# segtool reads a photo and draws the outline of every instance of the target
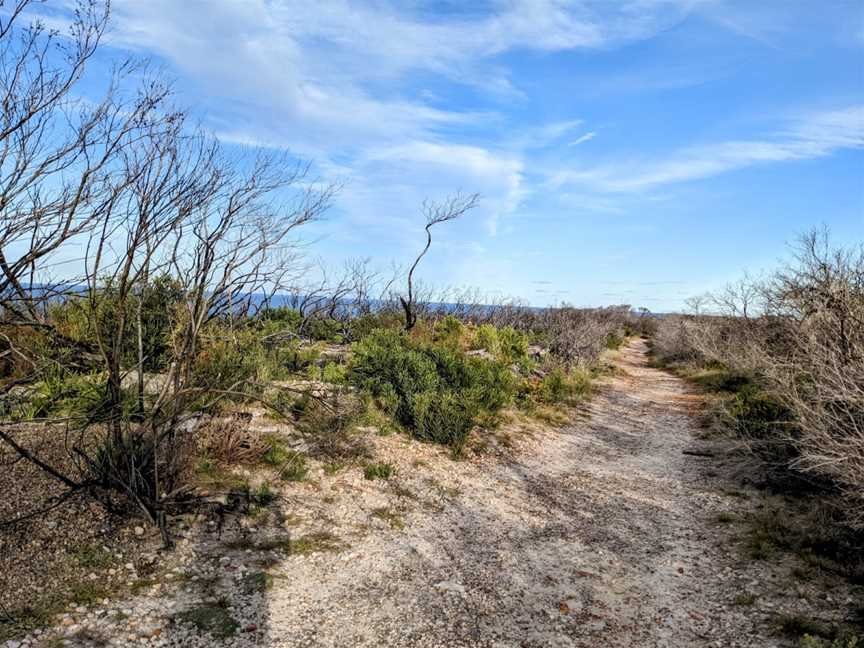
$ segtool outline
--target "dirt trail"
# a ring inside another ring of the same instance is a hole
[[[144,564],[117,565],[136,593],[126,598],[70,608],[59,616],[55,627],[3,648],[26,646],[234,648],[393,647],[488,648],[754,646],[795,645],[774,635],[781,613],[836,622],[855,604],[854,592],[841,582],[800,572],[792,555],[757,561],[745,558],[740,541],[747,533],[747,516],[765,507],[765,496],[729,476],[743,459],[718,440],[709,458],[682,453],[689,447],[703,447],[693,409],[703,401],[678,378],[648,366],[645,342],[633,341],[620,352],[616,376],[604,379],[586,407],[568,427],[556,429],[525,420],[512,423],[516,452],[488,452],[456,464],[436,446],[417,443],[401,435],[367,435],[373,457],[397,467],[394,479],[368,481],[357,464],[329,471],[317,466],[304,481],[278,485],[278,502],[261,517],[240,515],[222,529],[206,518],[179,534],[178,549],[153,560],[163,571],[148,576]],[[136,539],[144,546],[159,546],[156,532]],[[267,544],[268,536],[285,539],[290,534],[290,546]]]
[[[285,563],[268,600],[266,646],[302,646],[771,646],[777,641],[765,635],[756,612],[730,603],[747,585],[746,575],[733,575],[734,558],[714,519],[726,499],[706,475],[705,459],[681,453],[694,442],[695,420],[688,412],[695,398],[678,378],[648,366],[645,343],[637,340],[621,351],[621,374],[604,382],[588,408],[588,416],[537,445],[536,451],[514,462],[479,471],[454,466],[461,491],[441,512],[414,514],[406,528],[383,538],[371,536],[338,558]]]

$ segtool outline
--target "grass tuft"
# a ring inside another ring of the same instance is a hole
[[[396,474],[396,469],[392,464],[383,462],[368,464],[364,467],[364,477],[368,480],[376,480],[374,479],[388,480]]]

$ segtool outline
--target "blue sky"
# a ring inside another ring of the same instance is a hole
[[[334,265],[347,257],[372,257],[380,266],[407,261],[422,243],[421,201],[461,190],[482,193],[481,207],[461,221],[441,226],[420,274],[436,285],[472,286],[490,294],[519,296],[539,305],[565,300],[582,306],[625,302],[659,311],[682,308],[684,298],[776,264],[796,234],[825,222],[838,242],[864,241],[864,1],[806,0],[652,0],[616,1],[516,0],[458,1],[115,0],[105,61],[128,52],[152,58],[177,79],[178,101],[228,143],[286,148],[313,161],[318,177],[346,182],[327,221],[315,227],[313,252]]]

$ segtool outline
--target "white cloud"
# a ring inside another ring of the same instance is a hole
[[[592,131],[586,133],[575,140],[569,143],[568,146],[577,146],[581,144],[591,140],[596,136],[596,132]]]
[[[413,185],[426,196],[436,199],[458,189],[470,192],[479,192],[482,198],[479,211],[490,234],[496,234],[501,219],[514,212],[526,195],[522,160],[517,156],[503,152],[494,152],[481,147],[419,141],[414,141],[378,150],[357,161],[356,167],[364,176],[383,179],[389,183],[397,184],[407,171]],[[416,196],[413,205],[408,206],[416,210]]]
[[[550,182],[551,186],[582,185],[604,192],[626,192],[650,189],[658,186],[701,179],[759,164],[825,157],[840,149],[864,148],[864,105],[857,105],[836,110],[813,114],[797,121],[768,138],[757,140],[738,140],[681,149],[664,158],[621,163],[580,170],[566,170],[551,175]]]

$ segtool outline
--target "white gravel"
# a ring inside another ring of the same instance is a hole
[[[569,427],[555,431],[537,427],[516,435],[514,457],[491,455],[455,463],[439,449],[395,437],[374,439],[377,458],[397,465],[397,476],[388,482],[364,480],[358,467],[327,476],[318,471],[311,483],[284,486],[281,526],[242,519],[223,538],[249,537],[257,543],[274,530],[297,539],[325,530],[337,537],[341,548],[300,555],[220,544],[215,533],[191,530],[174,555],[163,558],[164,571],[135,597],[64,614],[55,628],[4,648],[44,645],[47,637],[64,637],[66,646],[289,647],[424,647],[775,646],[784,645],[770,631],[777,612],[804,612],[824,618],[838,617],[851,596],[842,583],[791,584],[788,563],[744,561],[736,546],[736,528],[715,523],[716,513],[757,504],[722,492],[729,485],[725,461],[681,454],[694,441],[695,423],[689,411],[698,400],[679,379],[648,366],[642,341],[623,349],[620,375],[606,380],[587,408]],[[232,636],[220,639],[177,621],[178,613],[207,605],[223,610],[237,625]],[[268,573],[266,589],[249,588],[249,574]],[[736,595],[747,592],[759,595],[753,606],[732,605]]]

